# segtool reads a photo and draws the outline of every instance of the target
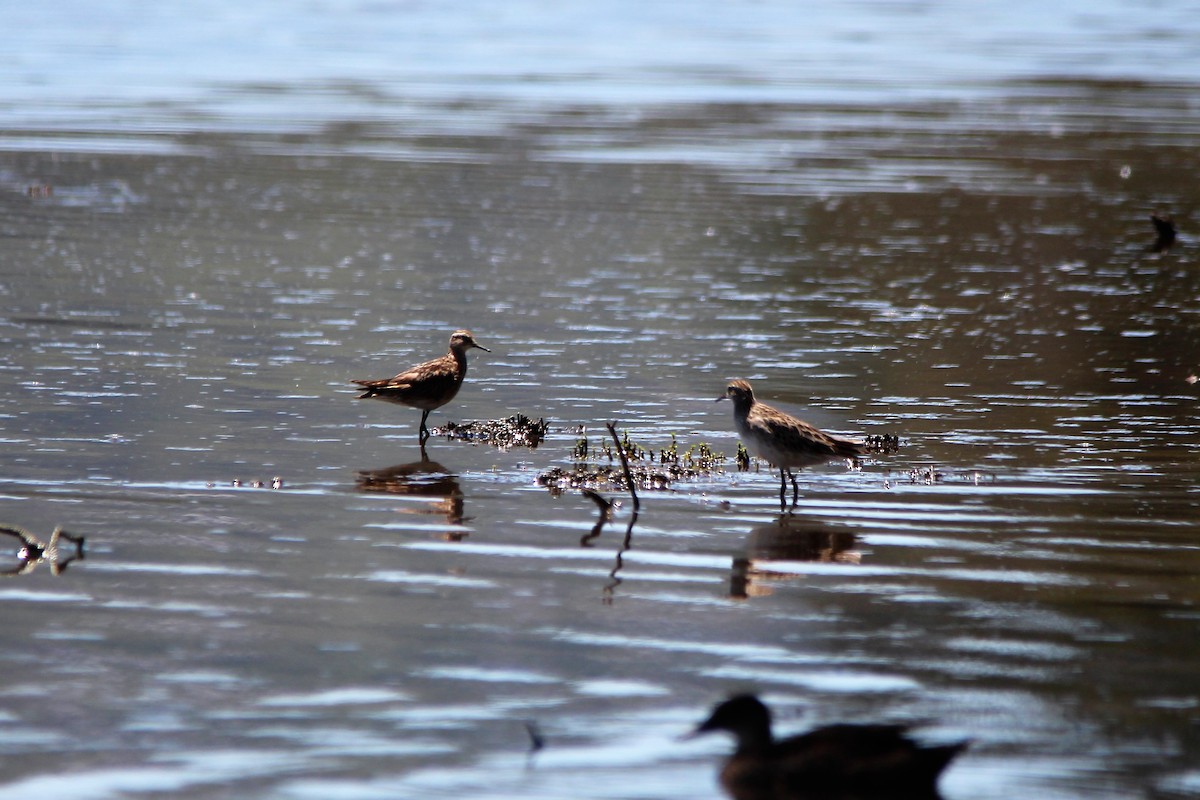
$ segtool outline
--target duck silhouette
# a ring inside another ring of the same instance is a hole
[[[908,737],[906,726],[881,724],[835,724],[782,740],[772,738],[770,710],[753,694],[738,695],[718,705],[709,717],[694,730],[692,736],[714,731],[727,731],[736,738],[736,750],[720,772],[721,785],[733,800],[830,800],[938,800],[937,779],[952,759],[967,747],[968,742],[926,747]]]

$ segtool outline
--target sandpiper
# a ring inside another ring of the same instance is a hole
[[[753,694],[738,695],[718,705],[709,717],[694,730],[690,736],[721,730],[735,735],[736,751],[720,772],[721,785],[734,800],[792,800],[820,798],[905,798],[927,800],[938,798],[937,784],[940,774],[969,743],[924,746],[907,737],[905,726],[881,724],[834,724],[782,740],[773,739],[769,709]]]
[[[423,410],[419,431],[419,441],[422,451],[430,434],[426,426],[429,412],[450,402],[457,394],[467,371],[466,351],[472,348],[492,352],[475,341],[470,331],[459,329],[452,334],[449,341],[449,352],[444,356],[414,366],[391,378],[375,380],[356,380],[352,381],[365,389],[358,399],[375,398]]]
[[[733,401],[735,426],[747,449],[753,454],[781,470],[780,498],[781,508],[786,508],[786,482],[790,478],[793,491],[792,507],[798,503],[798,488],[793,470],[820,463],[837,457],[854,458],[867,452],[865,443],[828,434],[803,421],[756,400],[750,384],[746,380],[736,379],[729,383],[724,394],[716,400],[729,399]]]

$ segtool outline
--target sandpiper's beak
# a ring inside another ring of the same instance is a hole
[[[729,398],[727,394],[722,394],[722,395],[716,398],[714,402],[718,402]]]
[[[491,350],[478,344],[473,342],[474,347],[478,349],[484,350],[486,352],[492,352]]]

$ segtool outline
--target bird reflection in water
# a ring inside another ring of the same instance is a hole
[[[48,564],[53,575],[59,575],[66,570],[70,563],[85,558],[84,547],[86,537],[70,534],[58,527],[54,529],[48,542],[44,542],[38,537],[22,529],[12,526],[0,526],[0,533],[13,537],[21,543],[15,554],[17,564],[12,568],[0,570],[0,576],[10,577],[32,573],[41,564]],[[66,540],[74,545],[73,550],[65,550],[59,545],[60,540]]]
[[[440,515],[444,517],[449,527],[444,534],[446,541],[460,541],[468,535],[468,531],[460,528],[467,519],[464,515],[464,496],[457,477],[441,464],[430,459],[375,470],[360,470],[356,482],[358,491],[408,496],[425,501],[410,508],[397,509],[400,513]]]
[[[730,597],[737,599],[769,595],[773,590],[768,582],[793,576],[800,573],[788,567],[788,563],[816,563],[859,564],[862,554],[854,548],[860,539],[851,531],[830,529],[785,513],[772,522],[753,528],[747,539],[745,555],[733,558],[730,583]]]

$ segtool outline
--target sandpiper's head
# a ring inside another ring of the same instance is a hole
[[[735,406],[750,406],[754,401],[753,390],[747,381],[740,379],[734,379],[727,386],[724,394],[717,398],[717,402],[724,399],[730,399],[734,401]]]
[[[471,332],[464,329],[461,329],[454,332],[450,338],[449,345],[451,350],[461,352],[473,348],[484,350],[486,352],[491,352],[490,350],[476,343]]]
[[[767,744],[770,740],[770,728],[771,722],[769,709],[753,694],[740,694],[721,703],[712,711],[711,715],[694,730],[692,736],[714,731],[725,731],[733,734],[742,743]]]

